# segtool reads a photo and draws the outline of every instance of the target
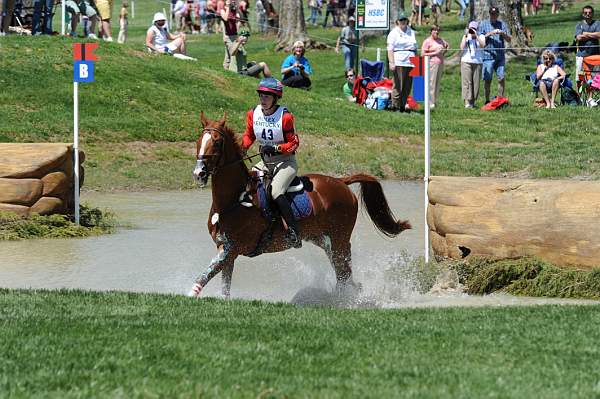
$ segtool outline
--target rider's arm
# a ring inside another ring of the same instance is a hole
[[[247,150],[253,143],[257,139],[254,133],[253,122],[253,116],[254,110],[252,109],[247,112],[246,119],[246,129],[243,134],[242,143],[243,148]]]
[[[299,138],[295,132],[294,121],[292,114],[286,111],[283,115],[282,125],[284,135],[286,142],[275,147],[279,153],[287,154],[292,153],[298,149],[299,145]]]

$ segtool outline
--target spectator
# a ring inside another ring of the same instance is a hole
[[[335,50],[338,54],[340,49],[340,43],[343,47],[342,46],[342,50],[344,58],[345,71],[351,68],[355,65],[355,61],[357,56],[357,47],[358,45],[355,28],[355,20],[352,15],[348,20],[348,25],[344,27],[341,31],[340,35],[337,40]]]
[[[336,0],[327,0],[325,17],[324,20],[323,27],[327,27],[327,22],[329,14],[330,15],[332,16],[332,26],[337,27],[338,23],[336,17]]]
[[[118,36],[118,43],[122,44],[126,42],[127,38],[128,26],[128,12],[127,8],[128,6],[126,2],[124,0],[120,13],[120,28]]]
[[[239,5],[238,9],[239,13],[238,25],[238,29],[242,30],[242,27],[249,31],[250,30],[249,17],[249,10],[248,12],[249,5],[247,1],[248,0],[239,0]]]
[[[231,47],[231,62],[229,68],[232,71],[244,75],[256,77],[259,77],[262,71],[265,78],[271,77],[272,75],[270,70],[265,62],[247,62],[247,53],[244,47],[250,37],[250,33],[247,31],[241,31],[239,35]]]
[[[197,21],[199,21],[200,26],[200,33],[205,34],[207,33],[207,1],[205,0],[198,0],[196,4],[195,13],[196,22]]]
[[[442,8],[443,0],[432,0],[431,9],[431,19],[432,25],[439,25],[441,21]]]
[[[460,7],[459,14],[459,19],[460,21],[464,21],[464,15],[465,11],[469,5],[469,0],[456,0]],[[448,0],[448,4],[450,4],[452,0]]]
[[[318,11],[318,7],[317,0],[309,0],[308,2],[308,6],[311,12],[307,22],[311,23],[314,26],[316,26],[316,23]]]
[[[172,13],[174,17],[175,23],[175,29],[178,31],[182,31],[185,25],[184,20],[184,14],[186,6],[186,1],[182,0],[177,0],[174,6],[173,5]]]
[[[113,41],[112,36],[111,25],[111,21],[113,4],[113,0],[96,0],[96,4],[101,21],[101,27],[102,37],[104,41],[111,42]]]
[[[542,54],[542,63],[537,67],[536,74],[536,78],[538,79],[539,89],[546,103],[546,108],[556,108],[555,101],[556,95],[561,82],[565,79],[566,75],[564,71],[560,66],[556,64],[556,58],[554,53],[549,50],[545,50]],[[548,94],[550,90],[551,94],[551,99]]]
[[[489,9],[490,20],[484,20],[479,26],[479,34],[483,34],[486,39],[486,44],[483,56],[483,74],[485,97],[486,104],[490,101],[491,82],[495,73],[498,80],[498,96],[504,97],[505,91],[505,41],[510,43],[512,39],[505,22],[498,20],[499,11],[497,7],[493,6]]]
[[[82,14],[86,16],[91,25],[91,32],[87,36],[91,39],[97,39],[97,37],[94,33],[96,29],[98,18],[97,12],[89,2],[81,0],[67,0],[65,3],[66,10],[71,16],[71,25],[69,35],[76,38],[77,34],[76,31],[78,23]]]
[[[532,16],[536,15],[536,8],[534,7],[533,0],[524,0],[523,5],[524,3],[524,16],[529,16],[530,13]]]
[[[257,0],[255,4],[256,14],[257,23],[259,31],[259,32],[264,33],[267,31],[267,12],[263,4],[262,0]]]
[[[52,35],[52,12],[54,0],[34,0],[33,6],[34,6],[33,16],[32,23],[32,35],[39,35],[43,34]],[[42,13],[42,9],[44,14],[43,19],[44,20],[43,27],[41,25]]]
[[[345,77],[346,81],[343,86],[342,89],[344,94],[346,98],[349,102],[356,102],[356,98],[352,95],[353,85],[354,87],[355,74],[353,69],[351,68],[350,68],[345,71]]]
[[[599,44],[600,34],[600,21],[593,19],[594,14],[594,10],[590,4],[583,7],[582,12],[583,21],[579,22],[576,26],[575,31],[575,39],[577,44],[576,63],[576,73],[578,77],[583,74],[583,57],[600,54]]]
[[[220,13],[225,51],[223,65],[224,70],[228,70],[231,62],[231,47],[237,38],[238,31],[237,30],[237,17],[236,13],[237,7],[236,0],[226,0],[224,8],[220,12]]]
[[[283,85],[291,87],[309,89],[311,85],[310,75],[312,74],[312,69],[308,60],[304,57],[305,51],[305,47],[303,41],[296,41],[293,46],[293,54],[289,55],[283,62],[281,68]]]
[[[485,35],[477,35],[478,23],[475,21],[471,21],[468,26],[461,40],[460,46],[461,52],[461,80],[462,96],[465,108],[473,108],[478,97],[479,93],[483,60],[482,50],[485,46]]]
[[[171,34],[166,27],[166,18],[164,14],[160,12],[154,14],[152,26],[148,29],[146,37],[146,45],[148,49],[159,53],[163,53],[171,55],[176,54],[186,54],[185,42],[186,40],[185,34],[182,32],[177,35]]]
[[[216,11],[217,5],[217,1],[215,0],[207,0],[206,6],[207,22],[207,29],[208,33],[213,33],[215,30],[215,21],[219,18],[217,13]]]
[[[560,9],[560,0],[552,0],[551,13],[552,14],[558,14]]]
[[[404,12],[400,12],[395,22],[395,26],[390,32],[387,37],[387,50],[390,69],[393,73],[392,108],[397,112],[410,112],[407,102],[408,97],[412,87],[412,77],[408,74],[414,66],[410,60],[410,57],[415,56],[415,52],[417,48],[417,43],[414,31],[408,25],[408,18]]]
[[[447,42],[439,36],[440,27],[433,24],[430,30],[430,35],[423,43],[421,50],[421,56],[430,56],[430,72],[429,76],[430,80],[430,107],[434,108],[439,96],[440,84],[444,66],[444,56],[449,46]]]
[[[15,0],[0,0],[0,36],[5,36],[9,31],[9,26],[11,22],[13,13],[15,8]]]

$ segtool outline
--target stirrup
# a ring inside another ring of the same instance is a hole
[[[285,235],[285,239],[292,247],[297,248],[301,248],[302,246],[302,241],[295,229],[288,227],[287,231]]]

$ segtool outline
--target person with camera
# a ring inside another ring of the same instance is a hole
[[[561,83],[566,77],[566,73],[560,66],[556,64],[556,58],[554,53],[549,50],[545,50],[542,54],[542,63],[536,68],[536,77],[538,80],[538,88],[546,103],[546,108],[556,108],[555,99],[558,92],[558,89]],[[549,96],[549,92],[551,93],[551,97]]]
[[[485,35],[477,35],[478,23],[475,21],[471,21],[468,26],[461,40],[460,46],[461,52],[461,90],[465,108],[474,108],[479,93],[483,60],[482,50],[485,46]]]
[[[247,59],[247,53],[244,46],[248,41],[250,35],[249,31],[242,30],[230,49],[232,58],[230,63],[229,70],[247,76],[258,77],[262,73],[265,78],[271,77],[272,75],[269,68],[265,62],[258,62],[252,61],[248,64]]]
[[[237,14],[237,4],[236,0],[225,0],[225,7],[220,12],[220,13],[225,51],[223,65],[224,70],[228,70],[231,62],[231,49],[238,37],[237,23],[239,18]]]
[[[484,20],[479,26],[478,33],[485,36],[486,44],[483,55],[483,74],[485,98],[487,104],[490,100],[491,82],[495,72],[498,82],[498,97],[504,97],[505,91],[505,42],[511,42],[512,38],[506,23],[498,19],[499,11],[498,7],[492,6],[489,10],[489,20]]]
[[[312,73],[312,69],[308,59],[304,57],[305,51],[305,47],[303,41],[296,41],[293,45],[293,54],[292,54],[285,58],[281,66],[282,80],[283,85],[296,88],[310,89],[311,84],[310,76]]]
[[[152,26],[148,29],[146,37],[146,47],[151,51],[170,55],[177,54],[186,54],[186,35],[182,32],[176,35],[171,34],[166,27],[166,17],[161,11],[154,14]]]

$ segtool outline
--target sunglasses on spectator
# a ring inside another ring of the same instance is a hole
[[[347,77],[348,78],[354,77],[354,74],[348,74]]]
[[[584,12],[581,14],[585,16],[586,15],[593,15],[593,12]]]

